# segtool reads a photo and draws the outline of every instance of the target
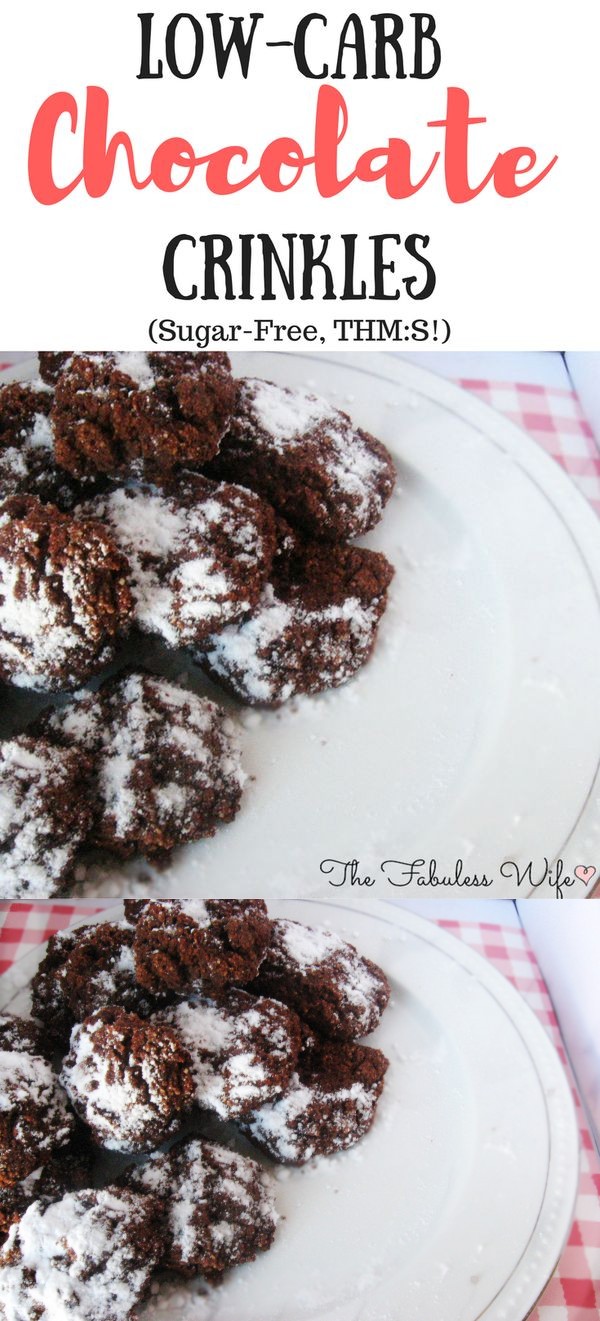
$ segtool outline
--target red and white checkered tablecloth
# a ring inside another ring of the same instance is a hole
[[[559,1054],[572,1086],[580,1132],[581,1166],[576,1216],[567,1245],[554,1275],[532,1315],[533,1321],[590,1321],[600,1315],[600,1161],[593,1144],[549,995],[532,950],[522,929],[490,923],[443,920],[439,923],[492,963],[519,991],[548,1032]],[[61,903],[0,905],[0,972],[4,972],[30,948],[44,941],[55,931],[69,925],[78,918],[93,914],[109,907],[110,903]]]
[[[531,435],[564,470],[579,488],[596,512],[600,514],[600,452],[591,428],[583,413],[577,394],[569,389],[535,384],[498,382],[463,378],[455,383],[477,395],[481,400],[506,416]]]

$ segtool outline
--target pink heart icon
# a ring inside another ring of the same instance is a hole
[[[574,870],[574,875],[586,885],[586,886],[596,873],[596,868],[592,866],[577,865]]]

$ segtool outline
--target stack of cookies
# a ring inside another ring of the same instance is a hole
[[[262,900],[126,901],[124,921],[82,927],[53,937],[31,988],[33,1020],[0,1017],[0,1230],[6,1241],[0,1252],[0,1313],[9,1317],[49,1318],[73,1311],[81,1321],[128,1321],[158,1268],[217,1284],[228,1269],[271,1247],[277,1223],[270,1163],[297,1165],[347,1149],[366,1135],[373,1123],[388,1063],[382,1052],[357,1040],[377,1027],[391,992],[383,971],[337,935],[293,921],[271,920]],[[204,1136],[215,1118],[225,1122],[222,1145]],[[249,1143],[262,1154],[260,1164],[248,1154]]]
[[[0,388],[0,681],[9,686],[62,697],[57,711],[0,747],[0,895],[57,894],[71,886],[81,854],[93,847],[123,858],[135,853],[164,860],[176,845],[205,836],[236,815],[243,782],[235,731],[217,704],[138,669],[97,684],[135,637],[158,639],[165,648],[179,651],[242,704],[275,707],[299,694],[315,694],[346,682],[371,656],[393,571],[385,557],[354,542],[378,523],[395,484],[394,466],[384,446],[321,398],[256,379],[234,380],[228,357],[217,353],[64,353],[40,353],[40,379]]]

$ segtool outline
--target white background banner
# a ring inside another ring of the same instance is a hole
[[[24,1],[3,14],[3,230],[1,335],[9,347],[163,347],[316,348],[595,348],[598,247],[597,167],[599,7],[590,0],[510,0],[482,5],[480,0],[431,0],[418,21],[408,8],[373,16],[374,5],[350,7],[324,3],[302,30],[307,5],[267,1],[252,10],[233,5],[246,38],[255,24],[246,78],[234,49],[220,78],[214,40],[231,38],[232,16],[194,7],[178,20],[178,5],[158,0],[141,20],[142,7],[118,0],[92,6],[78,0]],[[164,75],[141,78],[143,25],[148,33],[147,73]],[[102,143],[124,134],[112,157]]]

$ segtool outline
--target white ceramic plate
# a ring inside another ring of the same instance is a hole
[[[266,354],[234,355],[234,369],[311,387],[349,410],[356,421],[381,437],[397,458],[401,484],[379,528],[366,541],[393,559],[397,572],[375,657],[355,680],[338,691],[298,702],[277,713],[245,713],[231,704],[245,724],[245,766],[252,777],[238,819],[213,840],[182,849],[160,875],[144,868],[145,890],[163,894],[324,894],[329,884],[319,870],[322,859],[358,859],[362,871],[379,877],[379,893],[390,887],[380,870],[383,860],[437,859],[439,873],[452,874],[459,858],[468,872],[494,876],[493,896],[532,893],[499,873],[505,859],[532,865],[533,880],[541,876],[544,860],[562,859],[567,869],[594,864],[600,855],[600,528],[594,514],[556,464],[511,423],[452,385],[390,355],[306,355]],[[139,866],[96,871],[88,880],[87,891],[105,895],[131,893]],[[168,672],[182,671],[181,655],[158,661]],[[202,691],[212,686],[198,675],[193,682]],[[579,881],[567,894],[582,896],[585,888]],[[12,702],[22,719],[21,696]]]
[[[485,1321],[524,1321],[554,1270],[571,1226],[578,1179],[578,1134],[569,1086],[551,1043],[525,1002],[491,966],[453,937],[417,916],[374,900],[365,903],[281,900],[269,902],[270,912],[335,929],[383,967],[392,983],[392,999],[381,1026],[368,1040],[382,1047],[391,1061],[387,1082],[373,1130],[356,1148],[297,1170],[281,1170],[276,1195],[282,1219],[271,1253],[234,1273],[219,1290],[206,1294],[196,1285],[165,1285],[143,1312],[144,1321],[173,1317],[180,1321]],[[28,1010],[28,984],[44,951],[29,952],[0,982],[0,1004],[19,1013]]]

